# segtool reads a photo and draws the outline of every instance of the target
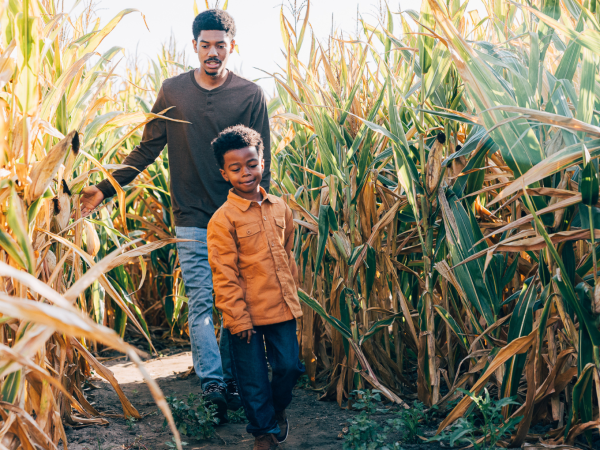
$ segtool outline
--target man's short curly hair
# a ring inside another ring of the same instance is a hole
[[[236,30],[235,21],[231,15],[225,11],[220,9],[210,9],[197,15],[193,23],[192,29],[194,38],[196,41],[202,30],[214,30],[225,31],[227,35],[232,39],[236,36]]]
[[[216,160],[222,169],[224,166],[224,155],[229,151],[236,150],[252,146],[256,148],[259,156],[262,160],[264,149],[264,145],[260,134],[256,131],[243,125],[236,125],[225,129],[211,142]]]

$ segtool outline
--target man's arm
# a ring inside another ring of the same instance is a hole
[[[209,223],[207,231],[207,242],[209,261],[213,275],[213,284],[215,295],[215,305],[222,313],[225,327],[234,335],[253,328],[251,318],[247,310],[244,293],[239,281],[238,258],[238,252],[235,240],[233,227],[229,224],[224,224],[213,219]]]
[[[120,169],[114,172],[113,176],[118,183],[123,187],[133,181],[143,170],[155,161],[162,151],[167,143],[166,124],[164,119],[155,119],[145,125],[142,141],[124,160],[122,164],[134,167]],[[81,203],[82,215],[86,216],[92,211],[106,198],[112,197],[116,192],[107,178],[95,186],[90,186],[82,190],[81,195]],[[164,95],[162,86],[152,110],[153,113],[159,113],[168,107]]]
[[[254,107],[250,127],[261,134],[264,146],[264,154],[263,158],[265,163],[265,169],[262,178],[261,185],[268,193],[269,191],[271,175],[270,167],[271,163],[270,134],[268,111],[267,103],[263,91],[259,87]]]

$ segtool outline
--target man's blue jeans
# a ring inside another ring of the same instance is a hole
[[[182,273],[188,300],[188,319],[194,369],[200,379],[202,390],[210,383],[216,382],[222,386],[227,382],[233,379],[231,369],[229,346],[227,341],[228,337],[226,333],[221,332],[221,349],[217,344],[213,322],[212,272],[208,260],[208,254],[206,242],[208,230],[194,227],[176,227],[177,238],[194,240],[199,242],[178,242],[177,246]]]
[[[292,391],[298,379],[305,370],[299,359],[299,350],[296,332],[296,319],[280,323],[253,327],[256,332],[248,345],[247,340],[231,335],[227,329],[224,333],[228,335],[233,370],[238,386],[238,391],[249,423],[246,430],[256,436],[264,435],[268,433],[279,434],[280,430],[275,417],[275,413],[285,410],[292,400]],[[269,383],[267,357],[272,369],[272,381]],[[267,355],[265,359],[265,346]]]

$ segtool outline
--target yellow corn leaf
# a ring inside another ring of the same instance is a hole
[[[57,292],[48,285],[32,275],[26,272],[17,269],[5,263],[0,261],[0,276],[14,279],[23,285],[55,304],[64,308],[72,307],[70,303]]]
[[[306,127],[312,132],[314,132],[314,127],[307,121],[299,116],[295,114],[286,112],[287,113],[280,113],[273,116],[273,119],[281,118],[284,119],[289,120],[298,124],[302,125]]]
[[[101,275],[98,280],[107,293],[110,295],[136,327],[147,340],[155,352],[156,352],[149,336],[147,336],[144,330],[131,310],[112,285],[108,280],[105,275]],[[44,233],[76,252],[87,264],[92,269],[95,265],[93,258],[79,247],[63,237],[56,235],[44,229],[36,227],[37,231]]]

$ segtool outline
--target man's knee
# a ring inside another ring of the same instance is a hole
[[[199,316],[210,315],[212,318],[213,301],[212,290],[212,286],[202,286],[202,287],[190,289],[191,292],[187,293],[188,297],[188,306],[189,314],[193,316]]]

